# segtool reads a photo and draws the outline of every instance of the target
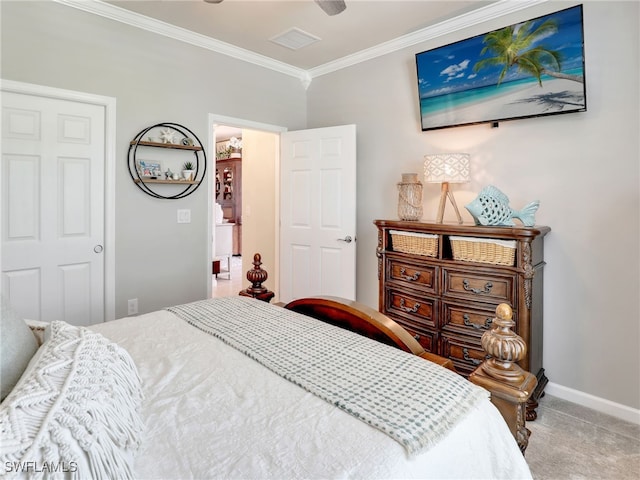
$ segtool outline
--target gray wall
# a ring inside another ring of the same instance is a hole
[[[296,129],[306,126],[306,92],[297,79],[142,30],[51,2],[2,2],[2,78],[113,97],[117,100],[116,236],[116,318],[127,315],[127,299],[138,298],[140,313],[156,310],[165,306],[207,297],[207,246],[211,238],[207,230],[208,204],[206,183],[188,198],[174,201],[154,199],[140,191],[132,182],[127,169],[128,144],[137,133],[148,126],[161,122],[174,122],[188,126],[206,145],[208,113],[213,113]],[[192,223],[178,225],[176,221],[177,209],[191,209]]]
[[[535,198],[542,203],[536,217],[537,223],[553,228],[545,242],[544,364],[551,383],[636,408],[640,407],[639,306],[639,126],[638,113],[639,6],[637,2],[588,2],[584,3],[588,112],[501,123],[498,129],[483,125],[420,132],[414,54],[516,22],[562,9],[576,3],[552,2],[313,79],[308,94],[308,127],[353,123],[358,125],[358,220],[357,299],[377,307],[376,229],[372,222],[375,218],[397,219],[397,183],[402,172],[422,172],[423,154],[458,150],[472,154],[472,183],[452,188],[460,207],[472,200],[483,186],[493,183],[508,195],[514,208],[520,208]],[[426,184],[424,221],[435,219],[440,186]],[[449,204],[444,218],[455,222],[455,214]],[[464,220],[473,221],[464,208]]]

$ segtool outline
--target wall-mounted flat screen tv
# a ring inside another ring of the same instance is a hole
[[[586,111],[586,99],[583,14],[582,4],[561,11],[505,27],[482,35],[416,54],[416,62],[422,131],[472,124],[502,121],[549,115]]]

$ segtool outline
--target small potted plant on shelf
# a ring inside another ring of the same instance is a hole
[[[192,181],[194,176],[195,170],[194,164],[190,161],[188,161],[183,164],[183,168],[182,172],[183,176],[186,181]]]

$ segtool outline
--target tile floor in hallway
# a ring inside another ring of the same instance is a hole
[[[246,272],[242,272],[242,256],[232,256],[230,263],[231,264],[230,273],[226,272],[227,267],[225,258],[221,260],[221,272],[217,277],[213,274],[212,283],[212,297],[232,296],[238,294],[240,290],[242,290],[248,287],[249,283],[246,279]]]

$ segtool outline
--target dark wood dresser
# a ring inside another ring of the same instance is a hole
[[[490,328],[497,304],[508,303],[513,309],[514,331],[524,339],[527,345],[527,353],[520,366],[536,375],[538,384],[527,407],[527,420],[535,419],[535,409],[548,381],[542,364],[543,320],[543,254],[544,236],[550,231],[550,227],[486,227],[473,225],[439,224],[402,221],[375,220],[378,231],[378,246],[379,310],[405,327],[427,350],[452,360],[459,373],[467,377],[486,357],[481,345],[481,335]]]

